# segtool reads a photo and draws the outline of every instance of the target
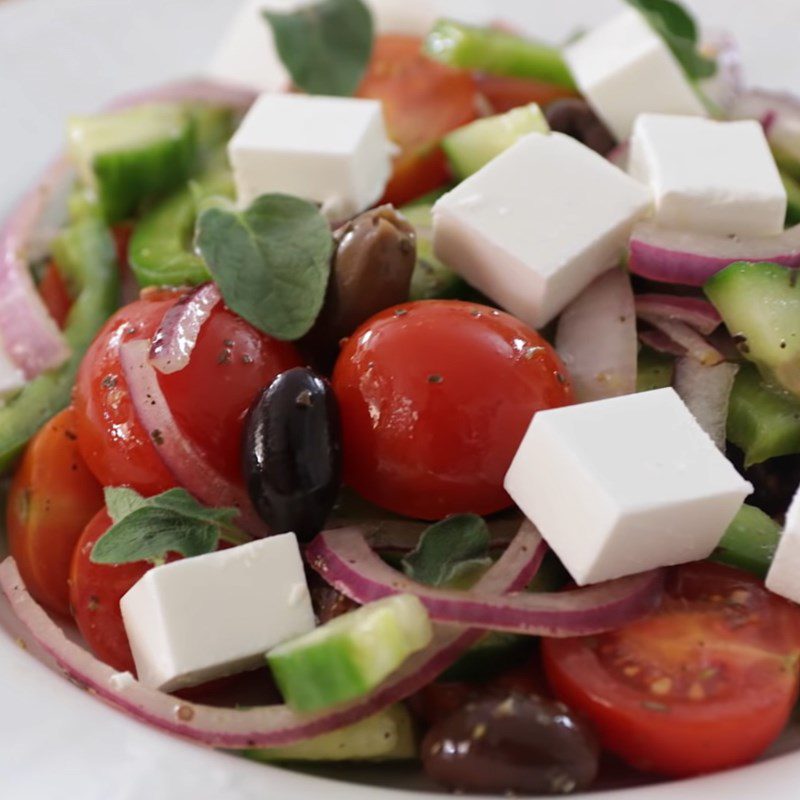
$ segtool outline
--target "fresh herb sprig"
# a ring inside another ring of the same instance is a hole
[[[93,563],[116,565],[144,561],[163,563],[169,553],[176,553],[188,558],[216,551],[220,539],[233,543],[243,543],[249,540],[232,522],[240,515],[236,508],[208,508],[203,506],[185,490],[177,488],[147,499],[130,488],[105,488],[105,498],[107,511],[112,520],[112,526],[94,545],[91,555]]]

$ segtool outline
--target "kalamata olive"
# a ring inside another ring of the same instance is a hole
[[[779,516],[785,514],[797,490],[798,483],[800,483],[800,456],[796,455],[776,457],[746,469],[744,453],[737,448],[729,445],[728,456],[744,477],[753,484],[754,492],[748,500],[748,503],[756,506],[772,516]]]
[[[304,340],[304,344],[316,357],[322,366],[329,366],[337,354],[339,341],[350,334],[364,322],[378,312],[408,300],[411,281],[416,262],[416,233],[410,223],[391,206],[386,205],[365,212],[348,222],[334,233],[336,245],[332,263],[332,272],[324,306],[313,329]]]
[[[572,137],[604,156],[608,155],[616,146],[616,141],[613,135],[592,109],[586,101],[578,98],[570,98],[557,101],[548,106],[545,113],[549,124],[552,130]]]
[[[453,715],[430,729],[423,742],[421,755],[426,772],[439,783],[459,791],[492,793],[565,794],[588,787],[598,774],[599,748],[591,732],[561,703],[513,692],[504,698],[484,700],[466,705]]]
[[[335,502],[341,483],[341,441],[339,411],[334,394],[328,382],[308,368],[296,368],[280,374],[259,397],[250,412],[245,431],[243,445],[243,470],[250,496],[258,512],[274,533],[294,531],[301,541],[308,541],[321,530]]]

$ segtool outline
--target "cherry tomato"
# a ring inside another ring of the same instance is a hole
[[[493,513],[512,504],[503,487],[504,477],[534,413],[571,403],[574,397],[562,365],[552,348],[535,332],[508,314],[483,306],[457,301],[421,301],[386,310],[365,323],[344,345],[334,372],[333,385],[341,407],[346,482],[370,501],[394,512],[424,519],[438,519],[458,512]]]
[[[577,96],[575,92],[565,87],[530,79],[488,75],[482,74],[476,76],[478,90],[496,114],[504,113],[514,108],[533,103],[537,103],[544,107],[557,100]]]
[[[111,520],[104,507],[91,521],[84,530],[74,552],[70,570],[70,602],[74,618],[81,633],[89,647],[98,658],[119,671],[129,671],[135,674],[134,662],[121,614],[120,599],[154,566],[150,561],[119,565],[94,564],[90,557],[95,543],[111,526]],[[169,557],[168,562],[178,557]]]
[[[358,91],[360,97],[382,100],[389,137],[402,149],[395,161],[393,176],[382,201],[400,206],[445,184],[449,179],[447,164],[438,142],[445,134],[474,120],[477,116],[477,95],[474,79],[470,73],[445,67],[426,57],[422,51],[422,39],[413,36],[387,35],[376,40],[369,69]]]
[[[197,444],[212,465],[232,481],[241,483],[240,446],[245,416],[259,392],[283,371],[301,365],[300,357],[292,345],[275,340],[261,333],[223,306],[218,306],[203,327],[189,363],[181,372],[159,376],[159,381],[173,414],[185,435]],[[154,445],[138,420],[128,395],[118,356],[119,344],[132,339],[150,338],[158,328],[165,313],[180,297],[179,293],[155,292],[121,309],[106,325],[88,351],[80,369],[75,394],[75,404],[82,452],[91,469],[104,486],[128,485],[147,495],[156,494],[175,485],[175,481],[162,462]]]
[[[797,632],[800,609],[767,592],[754,576],[720,565],[697,563],[673,569],[662,606],[654,615],[610,633],[590,638],[552,639],[543,641],[544,664],[551,686],[559,698],[592,721],[605,747],[638,769],[676,777],[700,774],[748,763],[760,755],[784,728],[797,697],[800,648]]]
[[[66,285],[55,263],[51,261],[48,264],[38,285],[38,291],[50,315],[59,327],[63,329],[73,302]]]
[[[70,561],[77,541],[86,525],[103,505],[102,489],[88,469],[79,453],[72,409],[67,409],[59,414],[45,425],[30,442],[15,474],[7,499],[6,518],[9,551],[16,561],[24,581],[34,598],[52,612],[69,616],[69,599],[68,582]]]

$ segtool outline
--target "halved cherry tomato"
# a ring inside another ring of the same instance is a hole
[[[241,482],[240,445],[245,417],[257,394],[280,373],[301,364],[300,356],[291,344],[277,341],[261,333],[223,306],[218,306],[204,325],[188,365],[180,372],[159,376],[159,381],[172,411],[183,432],[197,444],[213,466],[235,482]],[[104,486],[131,486],[146,495],[156,494],[175,485],[175,481],[162,462],[148,434],[139,423],[128,395],[118,356],[119,344],[134,339],[150,339],[158,328],[165,313],[181,296],[180,292],[155,292],[123,308],[108,322],[87,352],[80,369],[75,394],[76,415],[82,453],[92,471]]]
[[[560,360],[547,342],[517,319],[495,309],[459,301],[421,301],[386,310],[365,323],[344,345],[333,375],[333,385],[341,407],[346,482],[371,502],[403,515],[434,520],[459,512],[490,514],[512,504],[502,485],[505,475],[533,415],[540,410],[570,404],[574,397]]]
[[[50,261],[47,266],[38,285],[38,291],[50,315],[59,327],[63,329],[73,302],[66,285],[55,262]]]
[[[16,561],[24,581],[36,600],[53,612],[64,615],[69,615],[68,578],[71,558],[77,541],[86,525],[103,505],[102,489],[88,469],[79,452],[72,409],[60,413],[45,425],[30,442],[14,477],[7,500],[6,519],[9,551]]]
[[[474,120],[477,116],[477,95],[474,79],[470,72],[448,68],[426,57],[422,51],[422,39],[413,36],[385,35],[376,40],[369,69],[358,91],[360,97],[382,100],[389,137],[402,149],[395,162],[393,177],[387,188],[383,202],[402,205],[443,185],[450,179],[445,159],[438,143],[445,134]]]
[[[544,108],[551,103],[557,100],[577,96],[575,92],[565,87],[530,79],[499,76],[481,74],[476,76],[477,87],[480,93],[486,100],[495,114],[503,113],[517,107],[532,103],[537,103]]]
[[[121,614],[120,600],[154,565],[148,561],[119,565],[94,564],[90,557],[95,543],[111,526],[111,520],[104,507],[91,521],[83,532],[73,555],[70,572],[70,601],[73,615],[80,631],[93,653],[101,660],[120,671],[135,672],[134,662]],[[177,556],[167,559],[174,561]]]
[[[672,570],[662,607],[653,616],[597,637],[544,640],[543,649],[544,665],[552,687],[559,698],[592,721],[605,748],[639,769],[669,776],[695,775],[748,763],[759,756],[783,730],[797,697],[800,644],[797,633],[800,609],[766,591],[756,577],[715,563],[695,563]]]

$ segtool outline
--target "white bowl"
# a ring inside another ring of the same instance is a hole
[[[131,720],[81,691],[17,644],[19,634],[7,604],[0,602],[0,796],[12,800],[305,800],[363,800],[410,796],[403,788],[420,788],[414,796],[422,800],[443,796],[425,790],[425,784],[396,770],[337,771],[332,779],[264,766],[176,740]],[[196,72],[201,68],[235,4],[230,0],[15,0],[0,1],[0,216],[60,146],[67,114],[94,109],[117,94]],[[709,27],[733,30],[742,43],[748,74],[755,85],[800,91],[800,61],[797,57],[797,32],[800,20],[798,0],[762,0],[757,3],[726,0],[696,0],[690,3]],[[788,753],[750,767],[697,780],[667,783],[623,790],[628,800],[680,800],[703,797],[749,800],[760,795],[775,800],[794,800],[798,794],[800,753]],[[542,37],[557,40],[612,13],[621,4],[615,0],[451,0],[440,3],[444,10],[469,20],[500,16],[516,21]],[[620,791],[594,793],[598,800],[618,799]],[[786,737],[775,752],[794,746]]]

